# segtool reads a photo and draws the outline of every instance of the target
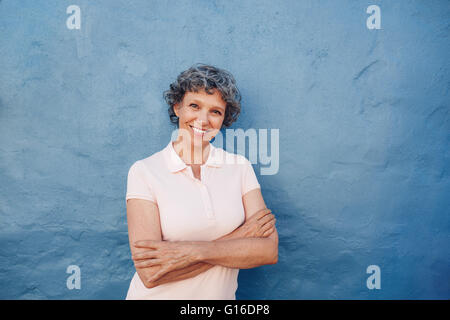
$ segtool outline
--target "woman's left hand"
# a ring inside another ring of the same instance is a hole
[[[174,270],[183,268],[198,262],[195,256],[194,246],[186,242],[175,242],[151,240],[142,240],[137,242],[133,245],[137,248],[145,248],[149,250],[137,253],[132,256],[136,268],[144,268],[159,265],[160,268],[149,280],[153,282],[158,280],[165,274]]]

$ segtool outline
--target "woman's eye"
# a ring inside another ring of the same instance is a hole
[[[195,104],[191,104],[190,106],[194,108],[197,108],[199,106]]]
[[[212,111],[219,115],[221,115],[223,114],[219,111],[216,110]]]

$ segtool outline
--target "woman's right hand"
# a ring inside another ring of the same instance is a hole
[[[239,231],[242,236],[246,238],[267,237],[274,232],[275,228],[275,224],[276,220],[274,215],[272,214],[270,209],[265,208],[257,212],[244,222],[244,224],[239,227]]]

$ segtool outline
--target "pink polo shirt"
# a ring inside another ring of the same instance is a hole
[[[128,173],[126,200],[134,198],[148,200],[157,203],[159,210],[162,235],[162,239],[166,241],[211,241],[221,237],[233,231],[245,221],[245,214],[242,199],[243,195],[252,190],[260,187],[251,163],[246,157],[230,153],[211,144],[207,161],[200,168],[201,181],[194,177],[191,167],[186,165],[175,151],[171,141],[164,149],[144,159],[136,161],[131,167]],[[150,289],[145,287],[136,271],[132,279],[126,299],[235,299],[239,269],[234,269],[217,265],[192,278],[164,284]]]

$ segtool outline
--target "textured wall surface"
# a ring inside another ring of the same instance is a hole
[[[450,94],[450,1],[333,1],[190,1],[40,0],[2,0],[0,8],[0,299],[123,299],[134,271],[128,244],[125,198],[127,172],[132,163],[162,149],[168,143],[172,129],[161,94],[180,72],[196,62],[215,64],[234,73],[243,96],[243,112],[233,128],[278,128],[280,132],[280,167],[277,175],[259,175],[261,164],[254,165],[266,203],[275,212],[280,240],[279,264],[240,271],[238,299],[450,299],[450,220]],[[381,29],[368,30],[366,8],[374,3],[381,8]],[[66,288],[68,265],[79,265],[81,272],[81,290]],[[371,264],[381,268],[381,289],[368,290],[366,269]],[[81,10],[81,30],[66,27],[68,5],[78,5]]]

